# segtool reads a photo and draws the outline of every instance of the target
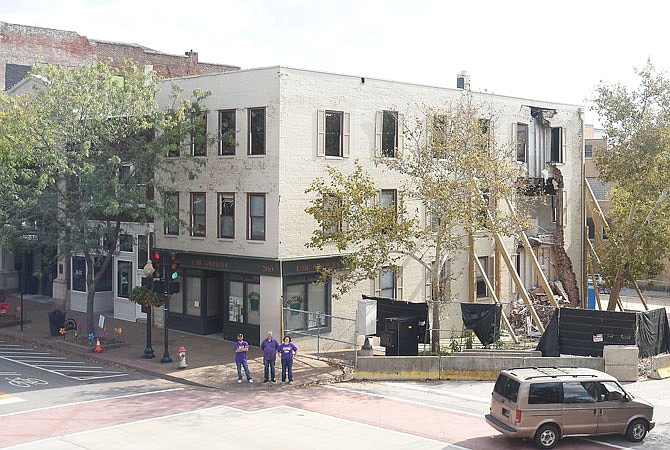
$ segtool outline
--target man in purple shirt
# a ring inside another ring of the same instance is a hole
[[[267,337],[261,344],[261,349],[263,350],[264,372],[264,381],[266,384],[269,380],[268,376],[270,372],[272,382],[276,382],[275,373],[275,364],[277,352],[278,352],[279,344],[273,337],[272,331],[267,331]]]
[[[235,357],[235,361],[237,369],[238,379],[238,383],[242,383],[242,374],[241,369],[243,366],[248,382],[253,384],[253,380],[250,374],[247,361],[247,353],[249,348],[249,344],[244,340],[242,334],[237,334],[237,340],[234,345]]]

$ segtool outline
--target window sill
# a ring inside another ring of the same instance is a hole
[[[247,239],[247,243],[252,244],[263,244],[267,241],[263,240],[255,240]]]
[[[342,156],[329,156],[325,155],[327,156],[322,157],[327,160],[342,160],[345,158]]]
[[[188,236],[192,239],[197,240],[205,240],[206,238],[206,236]]]
[[[221,237],[217,237],[217,240],[220,242],[234,242],[235,240],[235,238]]]
[[[268,155],[266,154],[247,154],[248,157],[253,158],[260,158],[265,157]]]

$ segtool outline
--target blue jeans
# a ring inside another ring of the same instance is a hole
[[[286,360],[282,359],[281,364],[282,362],[282,382],[286,381],[287,370],[288,372],[288,379],[291,383],[293,380],[293,374],[292,372],[293,360]]]
[[[275,359],[264,359],[264,380],[266,383],[269,379],[270,380],[274,381],[276,379],[275,376]],[[269,373],[270,371],[271,378],[268,378]]]
[[[242,380],[242,374],[241,369],[243,366],[247,379],[247,380],[251,380],[252,378],[249,371],[248,364],[247,360],[242,360],[244,361],[238,362],[236,361],[237,372],[238,376],[238,380]]]

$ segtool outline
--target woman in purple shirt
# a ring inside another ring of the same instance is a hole
[[[292,371],[293,361],[294,356],[297,352],[297,348],[291,341],[290,336],[285,336],[282,344],[279,345],[278,352],[281,356],[282,374],[282,383],[286,383],[286,376],[288,371],[289,384],[293,384],[293,375]]]

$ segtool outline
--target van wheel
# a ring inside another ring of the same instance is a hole
[[[558,443],[560,439],[560,434],[559,430],[555,425],[549,424],[545,424],[540,427],[537,431],[534,438],[535,443],[538,448],[543,449],[551,449],[555,447]]]
[[[642,419],[636,419],[629,425],[626,431],[626,438],[633,442],[641,442],[645,437],[648,431],[648,426],[646,421]]]

